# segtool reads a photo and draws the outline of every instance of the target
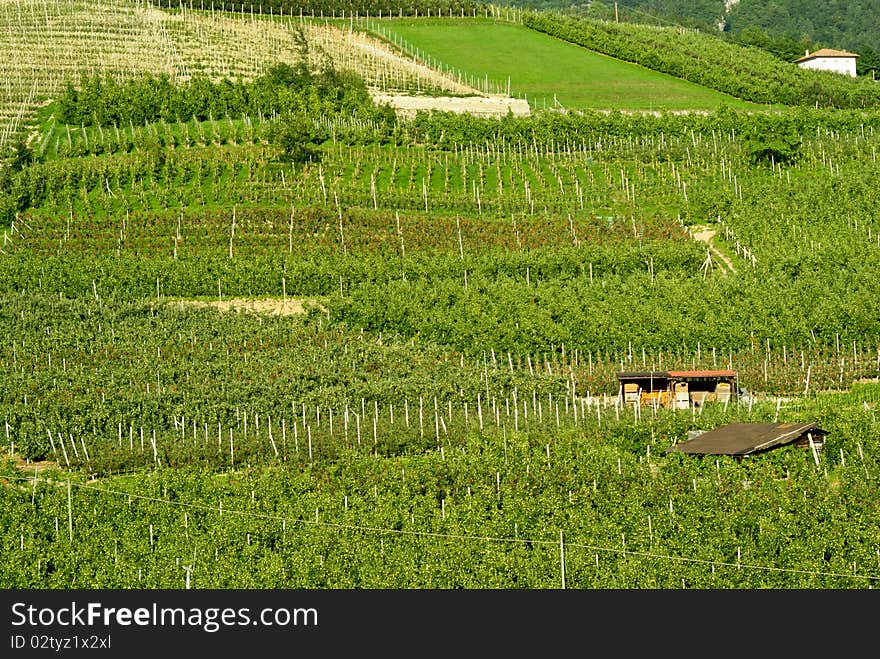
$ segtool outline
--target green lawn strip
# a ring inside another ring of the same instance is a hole
[[[440,61],[475,78],[506,82],[509,75],[511,95],[527,98],[534,108],[553,107],[557,103],[568,109],[674,110],[713,110],[723,103],[734,108],[752,109],[762,107],[631,63],[623,62],[530,30],[522,26],[485,20],[437,19],[420,18],[382,21],[381,26],[406,42]]]

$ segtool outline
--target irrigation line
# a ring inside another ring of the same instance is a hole
[[[699,31],[676,22],[670,18],[658,16],[634,7],[628,6],[618,1],[617,3],[620,9],[624,9],[634,14],[638,14],[650,18],[657,23],[651,27],[670,28],[678,28],[678,29],[690,32],[699,32]],[[608,22],[612,21],[604,21]]]
[[[221,512],[257,519],[262,519],[356,531],[403,535],[453,540],[559,546],[559,540],[540,540],[521,538],[452,534],[424,531],[415,531],[302,519],[293,519],[281,516],[224,508]],[[692,558],[606,547],[573,542],[565,542],[566,547],[613,553],[621,555],[712,566],[716,566],[772,572],[876,581],[880,581],[880,575],[860,574],[852,574],[784,568],[723,561]],[[71,486],[103,494],[123,496],[134,499],[211,512],[215,512],[219,509],[205,505],[170,500],[96,487],[91,485],[67,482],[61,483],[47,479],[32,477],[20,477],[13,480],[31,483],[37,481],[49,484]]]

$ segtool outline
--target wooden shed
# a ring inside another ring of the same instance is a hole
[[[809,448],[818,465],[818,456],[823,448],[828,431],[819,428],[815,422],[803,423],[748,423],[740,422],[725,425],[714,430],[703,432],[691,439],[674,445],[666,449],[666,453],[677,452],[701,455],[720,455],[743,456],[770,450],[784,445],[793,444]]]

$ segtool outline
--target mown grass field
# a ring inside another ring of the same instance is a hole
[[[477,20],[411,18],[382,21],[381,26],[437,60],[478,78],[486,76],[491,80],[505,82],[510,76],[510,94],[527,98],[534,108],[554,107],[557,103],[568,109],[673,110],[712,110],[724,103],[731,107],[746,109],[760,106],[633,64],[617,60],[553,38],[518,25],[487,20]]]

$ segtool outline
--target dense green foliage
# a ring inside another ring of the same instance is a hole
[[[867,182],[873,174],[875,117],[830,112],[746,116],[724,110],[714,115],[647,117],[548,114],[527,120],[484,120],[452,115],[422,115],[404,125],[400,139],[433,148],[325,147],[322,166],[297,172],[277,168],[272,148],[228,145],[221,161],[213,149],[181,149],[159,157],[151,149],[75,164],[52,157],[17,174],[20,197],[45,210],[36,258],[20,258],[4,277],[13,290],[25,288],[49,262],[65,271],[64,295],[87,295],[93,278],[76,274],[53,255],[57,245],[75,238],[98,259],[103,289],[149,296],[158,277],[170,296],[210,296],[220,278],[228,295],[279,294],[284,277],[290,290],[306,296],[343,296],[328,301],[333,316],[356,328],[423,337],[465,352],[494,349],[531,353],[565,343],[593,351],[639,345],[654,352],[673,346],[711,345],[723,350],[742,350],[756,338],[799,344],[877,340],[872,311],[877,294],[872,234],[862,235],[877,193]],[[721,222],[758,258],[755,271],[706,283],[697,277],[705,254],[684,239],[676,215],[684,223]],[[796,236],[805,249],[793,262],[788,242],[763,233],[761,219],[770,207],[784,217],[846,217],[853,232]],[[223,208],[236,203],[235,253],[252,252],[250,258],[230,270],[229,216],[202,211],[204,205]],[[620,298],[652,324],[634,326],[614,312]],[[718,322],[693,327],[690,320],[708,303]],[[835,302],[803,304],[817,284]],[[432,208],[444,215],[424,237],[417,237]],[[68,226],[70,211],[91,218],[81,232]],[[174,246],[149,234],[157,220],[174,239]],[[822,175],[831,158],[853,178]],[[622,177],[638,180],[638,192],[615,193]],[[126,215],[123,241],[114,222],[102,226],[102,217]],[[752,310],[746,317],[724,303],[735,298]],[[324,237],[313,248],[296,237],[313,232]],[[582,324],[583,315],[617,320],[600,324]],[[113,262],[102,262],[100,244],[116,252]],[[845,266],[843,271],[822,264],[826,253]],[[144,195],[144,185],[165,188],[163,195]],[[401,218],[378,212],[380,207],[405,212]],[[437,308],[449,309],[448,323],[435,315]],[[531,280],[527,297],[518,296],[523,283]],[[781,177],[780,165],[796,166]],[[441,244],[452,253],[432,254]],[[478,217],[453,219],[452,212]],[[263,227],[253,236],[246,226]],[[837,130],[854,137],[840,140]]]
[[[739,461],[662,455],[662,448],[689,428],[723,420],[709,411],[695,423],[689,414],[665,414],[643,421],[588,416],[559,430],[545,417],[545,426],[514,431],[509,417],[505,431],[489,422],[480,430],[474,415],[469,429],[456,425],[431,451],[394,458],[371,453],[372,439],[359,448],[350,430],[347,448],[332,460],[307,454],[303,435],[295,452],[288,432],[285,459],[266,469],[239,468],[220,474],[194,467],[185,470],[161,467],[153,473],[89,482],[60,473],[38,474],[4,469],[0,513],[4,557],[0,581],[10,588],[181,588],[189,568],[192,588],[559,588],[561,571],[560,536],[565,544],[564,567],[567,588],[810,588],[863,589],[876,585],[878,512],[869,503],[876,494],[877,443],[859,442],[860,433],[876,432],[877,424],[864,414],[840,415],[840,401],[815,405],[837,438],[824,454],[825,470],[815,468],[807,450],[792,447]],[[192,453],[215,442],[187,434],[176,441]],[[341,420],[337,417],[337,443],[342,443]],[[315,424],[314,408],[309,410],[307,422]]]
[[[880,131],[880,112],[796,109],[774,113],[756,113],[736,111],[724,106],[713,112],[686,114],[666,112],[656,114],[588,111],[565,113],[552,112],[538,113],[529,117],[488,118],[445,112],[419,113],[401,128],[402,139],[450,150],[461,144],[481,145],[500,142],[521,147],[538,145],[549,148],[595,143],[609,138],[622,139],[629,137],[640,139],[670,135],[685,138],[693,133],[706,134],[718,133],[730,135],[737,133],[763,134],[777,132],[795,133],[799,135],[821,132],[850,132],[868,130]]]
[[[731,32],[737,34],[751,27],[761,28],[771,34],[779,36],[806,37],[826,47],[849,50],[861,53],[866,47],[880,51],[880,23],[877,19],[878,6],[875,0],[800,0],[796,2],[788,0],[772,3],[767,3],[756,0],[742,0],[731,10],[728,20]]]
[[[529,118],[483,119],[438,112],[398,121],[386,108],[362,115],[360,102],[325,113],[276,114],[240,108],[227,116],[147,115],[149,88],[132,84],[94,85],[91,109],[71,124],[49,103],[31,143],[18,145],[1,182],[7,222],[0,251],[0,419],[0,584],[7,588],[279,588],[557,588],[564,565],[568,588],[868,589],[880,581],[878,499],[880,372],[879,116],[877,112],[804,108],[753,114],[724,108],[708,114],[539,113]],[[620,404],[617,371],[732,368],[749,395],[680,410]],[[815,422],[830,433],[821,454],[794,444],[739,459],[664,452],[690,433],[737,421]],[[88,123],[108,89],[134,99],[115,124]],[[308,71],[276,68],[266,85],[287,89]],[[715,231],[709,245],[694,238],[698,227]]]
[[[57,119],[62,124],[113,127],[159,122],[200,121],[217,118],[299,113],[314,117],[344,113],[369,117],[373,112],[372,102],[361,78],[330,66],[318,72],[312,72],[306,67],[292,67],[286,64],[277,64],[261,77],[249,82],[224,80],[215,83],[205,76],[197,76],[183,83],[175,83],[166,75],[155,76],[147,75],[118,82],[109,76],[85,76],[77,87],[69,82],[58,100]]]
[[[46,208],[37,258],[21,258],[3,277],[14,290],[25,287],[50,261],[65,269],[65,295],[87,294],[93,278],[74,274],[52,255],[58,243],[70,241],[69,212],[83,213],[89,227],[72,235],[118,250],[113,263],[102,263],[100,248],[81,246],[98,257],[104,289],[148,295],[170,269],[167,294],[186,297],[210,295],[220,277],[229,295],[258,293],[278,296],[285,272],[289,289],[303,295],[329,296],[344,287],[348,293],[330,304],[334,316],[355,327],[421,337],[465,351],[492,349],[534,352],[565,343],[595,351],[637,345],[656,351],[672,346],[711,345],[726,351],[744,349],[754,337],[794,343],[877,340],[872,311],[877,294],[873,243],[842,233],[817,236],[794,263],[785,242],[762,234],[760,217],[774,206],[782,217],[846,217],[859,237],[858,223],[869,223],[876,192],[867,182],[876,168],[873,137],[877,116],[803,110],[801,114],[745,115],[725,110],[711,115],[645,117],[547,114],[530,119],[477,119],[451,114],[420,115],[400,129],[399,139],[432,148],[325,148],[322,166],[298,172],[278,170],[276,149],[228,144],[220,160],[210,141],[158,155],[153,147],[94,160],[47,159],[16,174],[17,202]],[[706,283],[695,277],[706,254],[683,239],[676,217],[689,224],[723,221],[753,250],[761,265],[753,273]],[[251,259],[230,271],[229,218],[201,210],[205,204],[228,208],[232,203],[258,212],[239,210],[235,252],[249,248],[247,225],[270,227],[274,252],[256,242]],[[410,236],[434,208],[447,218],[433,220],[427,250],[444,234],[451,253],[424,260],[417,249],[424,239]],[[603,324],[582,324],[582,316],[614,319],[619,298],[653,323],[636,327],[622,318]],[[123,215],[131,226],[143,226],[145,244],[132,236],[121,241],[115,221],[101,228],[102,218]],[[402,210],[408,248],[403,255],[393,216],[372,213],[380,208]],[[172,260],[168,242],[149,237],[148,227],[158,221],[176,236]],[[613,192],[622,176],[639,180],[638,198]],[[310,249],[297,238],[311,226],[329,241]],[[803,304],[818,283],[834,304]],[[833,155],[836,167],[851,172],[851,179],[821,175]],[[691,327],[708,303],[719,322]],[[822,264],[826,252],[845,265],[845,274]],[[552,231],[518,254],[542,224]],[[752,310],[746,317],[724,303],[735,298]],[[450,213],[487,215],[486,219],[451,221]],[[188,226],[204,235],[204,242],[183,239]],[[856,136],[846,140],[821,138],[839,131]],[[433,314],[440,307],[449,308],[448,324]],[[518,296],[524,279],[534,282],[525,298]],[[775,173],[782,164],[797,165],[782,178]],[[156,185],[166,192],[145,196],[143,187]],[[483,245],[484,253],[464,252],[464,245]],[[138,262],[142,255],[162,256],[158,261]],[[813,278],[798,277],[809,265]],[[497,315],[511,320],[505,325],[492,320]],[[593,275],[604,278],[596,290]],[[302,210],[291,218],[291,204]]]
[[[300,164],[320,160],[322,154],[319,145],[327,139],[327,135],[320,131],[309,116],[302,112],[285,116],[275,122],[270,133],[270,140],[278,145],[282,151],[281,159],[285,161]]]

